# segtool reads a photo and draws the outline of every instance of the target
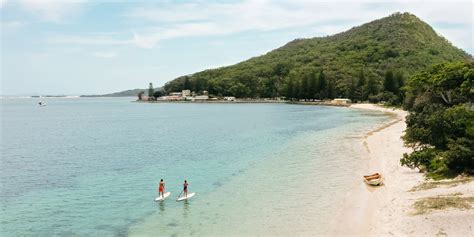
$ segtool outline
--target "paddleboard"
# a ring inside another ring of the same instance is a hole
[[[177,201],[181,201],[186,200],[194,196],[196,194],[194,193],[190,193],[185,197],[184,195],[178,198]]]
[[[163,198],[161,195],[154,200],[156,201],[162,201],[171,195],[171,193],[169,192],[167,192],[163,194]]]

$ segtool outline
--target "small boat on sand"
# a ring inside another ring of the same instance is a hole
[[[368,185],[377,186],[382,185],[383,183],[383,179],[382,175],[378,173],[376,173],[369,175],[365,175],[363,176],[364,180],[364,182],[368,184]]]

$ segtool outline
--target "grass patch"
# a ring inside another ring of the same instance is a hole
[[[454,193],[445,196],[441,196],[433,197],[423,198],[417,201],[413,205],[415,211],[414,215],[424,214],[439,210],[444,210],[449,208],[462,209],[466,210],[472,208],[472,203],[474,203],[474,196],[468,197],[462,197],[460,193]]]
[[[416,186],[415,186],[409,190],[409,192],[413,192],[422,190],[426,190],[435,188],[443,186],[452,187],[456,186],[460,184],[464,184],[469,182],[474,181],[474,177],[469,177],[465,178],[449,180],[436,181],[428,182],[423,183]]]

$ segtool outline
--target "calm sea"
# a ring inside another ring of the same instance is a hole
[[[389,120],[386,114],[345,108],[276,104],[158,104],[132,103],[133,98],[88,98],[72,99],[50,98],[43,100],[48,106],[37,107],[38,99],[1,99],[0,230],[3,236],[120,236],[129,235],[152,236],[223,235],[303,235],[327,233],[334,212],[338,209],[345,194],[358,179],[368,163],[361,143],[363,134]],[[154,202],[157,184],[162,177],[165,181],[167,191],[172,193],[170,198],[161,203]],[[187,202],[176,202],[175,198],[180,192],[184,178],[189,181],[189,190],[197,194]]]

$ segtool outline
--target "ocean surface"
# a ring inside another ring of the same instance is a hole
[[[366,170],[367,162],[366,152],[362,142],[364,134],[390,120],[387,114],[346,108],[279,104],[161,104],[133,103],[134,98],[45,98],[47,106],[39,107],[37,99],[1,99],[0,230],[2,236],[129,236],[250,235],[304,235],[328,233],[335,213],[349,190]],[[160,203],[154,202],[157,192],[157,184],[162,177],[166,182],[166,191],[171,191],[171,197]],[[189,192],[197,192],[188,202],[175,202],[185,179],[189,181]]]

